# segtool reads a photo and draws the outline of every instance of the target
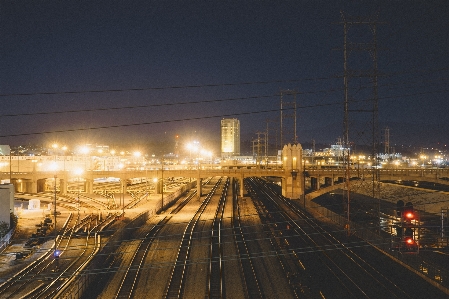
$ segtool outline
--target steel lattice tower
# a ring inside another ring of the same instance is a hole
[[[344,120],[343,118],[344,139],[346,174],[345,183],[347,207],[347,219],[348,223],[347,228],[349,233],[350,211],[350,150],[352,141],[371,143],[372,175],[372,197],[377,198],[379,183],[378,158],[379,137],[378,120],[378,60],[377,29],[378,21],[377,15],[373,17],[355,17],[347,16],[342,11],[341,16],[344,33],[344,45],[343,49],[344,67]],[[365,126],[357,124],[357,114],[371,114],[371,134],[365,134]],[[366,29],[370,29],[371,33],[370,38],[366,39]],[[371,59],[366,59],[366,53],[368,53]],[[379,214],[380,212],[380,201],[379,203]],[[349,67],[354,65],[354,69]]]
[[[298,144],[297,127],[297,101],[296,103],[297,95],[297,91],[293,90],[281,90],[280,93],[280,143],[281,147],[288,143],[294,144]]]

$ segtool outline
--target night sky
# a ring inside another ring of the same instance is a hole
[[[133,144],[172,140],[178,133],[181,142],[196,139],[217,149],[220,141],[220,118],[235,117],[241,121],[242,140],[251,140],[268,127],[273,144],[280,112],[280,90],[296,90],[298,105],[298,141],[331,144],[343,136],[343,29],[341,11],[347,16],[377,16],[379,125],[380,137],[385,127],[390,128],[390,144],[397,146],[443,146],[449,143],[449,102],[448,98],[449,56],[449,1],[118,1],[0,1],[1,56],[0,89],[1,98],[0,127],[0,144],[43,144],[55,141],[68,144],[89,143]],[[372,96],[367,78],[354,78],[351,82],[351,120],[350,125],[351,139],[356,143],[369,142],[371,113],[361,111]],[[349,54],[351,69],[361,69],[372,66],[372,55],[354,51]],[[372,37],[370,27],[356,26],[349,28],[348,35],[354,42]]]

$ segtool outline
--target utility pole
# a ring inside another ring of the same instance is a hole
[[[377,25],[382,23],[377,20],[377,16],[371,17],[350,17],[341,12],[341,16],[344,33],[343,40],[343,59],[344,75],[343,73],[344,93],[343,146],[346,168],[345,186],[347,206],[347,225],[348,235],[350,232],[350,145],[350,139],[361,138],[368,135],[361,131],[357,131],[358,126],[354,126],[353,134],[350,135],[350,118],[349,112],[371,113],[372,171],[372,195],[375,199],[379,191],[378,147],[378,68]],[[357,61],[359,71],[354,67],[349,69],[349,53],[356,57],[356,52],[363,54],[368,53],[371,58],[372,64],[367,71],[365,66],[360,65],[364,58],[360,57]],[[358,31],[363,27],[368,27],[371,32],[371,39],[368,41],[360,41],[354,42],[349,36],[349,29],[356,31],[354,35],[354,39],[360,39],[364,32]],[[355,87],[356,91],[351,96],[349,92],[351,88],[349,85],[352,80],[359,84],[363,79],[368,80],[367,84],[372,88],[370,93],[367,87]],[[380,198],[378,206],[379,226],[380,230]],[[353,96],[364,97],[361,101],[357,101]],[[371,103],[371,107],[367,106]]]
[[[55,271],[57,271],[59,267],[59,255],[57,251],[57,209],[56,205],[57,193],[57,187],[56,180],[57,182],[57,177],[55,174],[54,179],[54,252],[53,256],[55,260]]]
[[[297,104],[296,100],[297,96],[297,90],[281,90],[280,93],[280,139],[281,147],[288,143],[294,144],[298,144],[297,127]]]
[[[253,156],[256,157],[256,164],[259,169],[261,162],[262,152],[264,152],[264,157],[265,161],[267,159],[266,142],[266,132],[257,132],[257,139],[253,141]],[[262,135],[263,137],[260,136]]]
[[[386,155],[389,156],[390,154],[390,130],[387,126],[385,129],[384,140],[385,138],[384,145],[385,145],[384,150]]]

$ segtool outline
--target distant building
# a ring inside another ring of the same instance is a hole
[[[240,156],[240,123],[238,119],[221,119],[221,154],[222,158],[225,158],[235,156]]]
[[[0,184],[0,222],[5,222],[9,225],[11,225],[10,222],[10,213],[14,212],[14,186],[11,184]]]

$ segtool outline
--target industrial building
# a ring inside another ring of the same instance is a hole
[[[221,158],[227,158],[240,155],[240,120],[233,118],[231,119],[221,119]]]

